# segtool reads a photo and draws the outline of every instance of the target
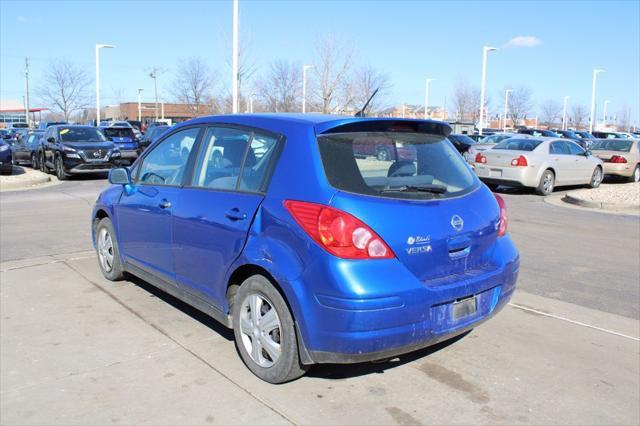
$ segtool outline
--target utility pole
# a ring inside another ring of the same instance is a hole
[[[593,69],[592,86],[592,92],[591,107],[591,111],[589,125],[589,133],[593,132],[593,129],[595,124],[595,120],[596,114],[595,116],[596,100],[596,80],[598,74],[605,71],[601,69]]]
[[[562,130],[567,130],[567,102],[569,98],[569,96],[564,96],[563,101],[563,111],[562,126]]]
[[[313,67],[312,65],[303,65],[303,74],[302,95],[302,113],[306,113],[306,92],[307,74],[307,70]]]
[[[480,113],[479,122],[479,134],[481,137],[483,133],[484,119],[484,112],[485,95],[486,75],[486,71],[487,53],[492,51],[496,51],[498,48],[488,46],[484,46],[483,50],[482,73],[481,86]]]
[[[428,119],[428,112],[429,92],[429,83],[435,79],[430,78],[426,78],[425,83],[425,99],[424,104],[425,102],[424,109],[424,120]]]
[[[141,98],[141,93],[142,93],[144,89],[140,88],[138,88],[138,121],[142,122],[142,117]]]
[[[149,74],[149,75],[153,80],[154,78],[155,99],[155,121],[158,121],[158,99],[157,78],[157,69],[155,66]]]
[[[233,29],[232,62],[232,113],[234,114],[238,113],[238,96],[239,98],[238,89],[239,58],[238,35],[238,0],[233,0],[233,24],[232,31]]]
[[[512,91],[511,89],[507,89],[505,92],[504,112],[503,115],[503,132],[506,132],[506,127],[508,111],[508,101],[509,95]]]
[[[29,113],[30,109],[29,96],[29,64],[28,59],[29,58],[25,57],[25,109],[26,121],[28,126],[31,127],[31,122]]]

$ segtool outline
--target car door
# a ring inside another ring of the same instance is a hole
[[[54,167],[53,161],[54,159],[55,146],[57,134],[56,127],[48,127],[42,145],[42,153],[43,151],[45,165],[50,168]]]
[[[572,170],[574,166],[572,157],[571,158],[569,149],[565,142],[557,140],[550,143],[549,153],[551,160],[551,164],[555,172],[556,185],[560,184],[564,185],[573,183],[575,179]]]
[[[575,179],[575,183],[590,183],[594,170],[594,164],[592,160],[585,155],[585,150],[572,141],[566,141],[573,163],[573,178]]]
[[[126,262],[170,283],[175,284],[172,244],[172,211],[178,206],[180,189],[189,164],[190,155],[181,156],[178,147],[185,147],[191,152],[202,128],[197,126],[179,130],[167,136],[163,141],[148,152],[137,166],[134,173],[132,190],[124,192],[115,207],[119,231],[119,243]]]
[[[253,218],[263,199],[266,185],[280,141],[278,136],[264,132],[234,127],[215,126],[208,128],[201,144],[199,158],[195,167],[191,184],[180,192],[178,202],[173,212],[174,253],[177,283],[184,289],[217,307],[221,308],[226,288],[224,279],[230,266],[239,256],[245,244]]]

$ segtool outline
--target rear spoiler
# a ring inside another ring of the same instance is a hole
[[[443,122],[427,120],[414,120],[406,119],[402,120],[394,119],[375,119],[355,119],[352,121],[342,122],[334,126],[324,129],[318,133],[323,134],[361,132],[391,132],[414,133],[422,133],[436,135],[440,135],[446,137],[451,133],[452,129],[447,123]]]

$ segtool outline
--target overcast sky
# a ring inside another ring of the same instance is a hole
[[[446,96],[450,98],[457,81],[464,80],[475,86],[480,86],[482,45],[490,45],[503,48],[489,55],[487,90],[493,100],[492,111],[501,109],[504,86],[527,85],[533,90],[538,105],[547,99],[561,100],[567,94],[572,102],[590,106],[592,69],[601,67],[608,72],[599,76],[598,97],[600,108],[605,99],[610,101],[609,110],[615,114],[625,104],[632,109],[632,122],[640,122],[640,1],[502,2],[297,1],[280,2],[240,0],[240,26],[242,38],[248,41],[248,55],[257,68],[256,77],[274,58],[306,63],[313,62],[316,41],[328,33],[355,46],[358,63],[371,65],[388,74],[393,85],[391,101],[422,104],[424,95],[424,77],[432,77],[430,105],[442,105]],[[162,1],[48,2],[0,0],[0,96],[4,99],[22,100],[24,56],[31,58],[31,85],[35,88],[43,71],[51,59],[69,57],[93,76],[95,72],[94,44],[109,43],[117,45],[117,49],[102,51],[101,60],[102,104],[114,103],[120,91],[126,100],[137,101],[137,87],[145,89],[145,99],[152,100],[153,82],[145,71],[155,65],[165,70],[158,80],[164,94],[181,59],[197,56],[204,57],[227,87],[230,83],[231,1]]]

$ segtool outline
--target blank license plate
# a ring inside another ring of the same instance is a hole
[[[476,297],[471,297],[453,303],[452,308],[452,318],[455,320],[474,314],[477,310]]]
[[[502,170],[496,169],[491,169],[489,174],[491,178],[492,177],[502,177]]]

